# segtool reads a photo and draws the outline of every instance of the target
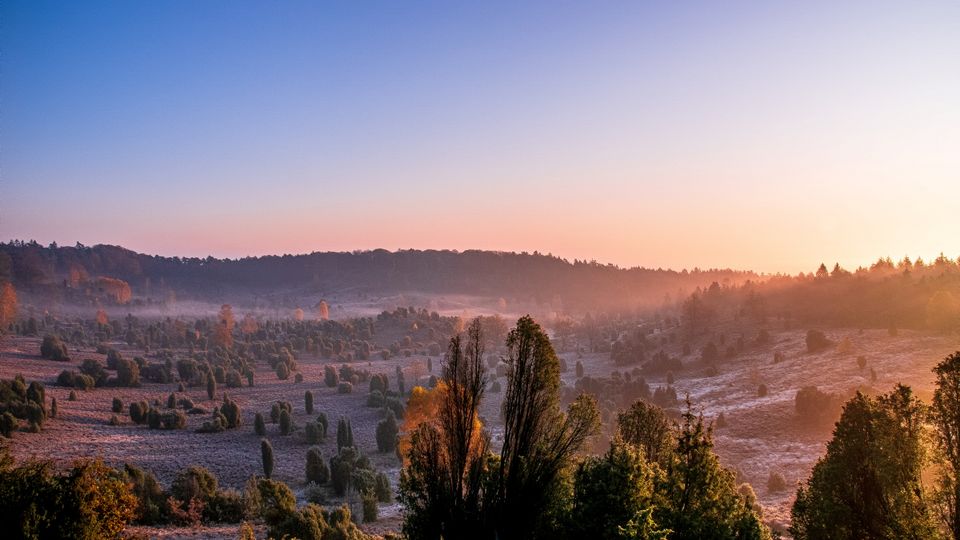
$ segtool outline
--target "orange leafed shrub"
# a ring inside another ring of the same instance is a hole
[[[132,294],[131,289],[128,283],[119,279],[101,276],[97,280],[97,287],[99,291],[111,297],[117,304],[127,304],[132,298]]]
[[[228,348],[232,348],[233,342],[233,336],[232,334],[235,323],[234,317],[232,311],[232,306],[228,304],[223,304],[218,315],[218,321],[213,333],[212,340],[213,344]]]
[[[15,320],[18,306],[18,301],[15,289],[11,283],[7,282],[0,285],[0,328],[1,332],[11,323]]]

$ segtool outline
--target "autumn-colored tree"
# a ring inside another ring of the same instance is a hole
[[[318,310],[318,320],[324,321],[329,319],[329,306],[325,300],[321,300],[318,304],[317,308]]]
[[[410,448],[410,437],[420,424],[436,418],[439,405],[447,390],[447,384],[441,380],[435,388],[429,389],[416,385],[411,391],[404,414],[398,442],[398,451],[405,460]]]
[[[102,308],[97,310],[95,318],[97,323],[102,326],[105,326],[110,323],[108,317],[105,311]]]
[[[218,320],[212,336],[212,341],[213,345],[218,345],[228,349],[233,347],[233,330],[235,323],[232,311],[232,306],[228,304],[223,304],[218,315]]]
[[[299,308],[298,308],[294,310],[294,319],[299,322],[304,320],[304,313],[303,309]]]
[[[462,538],[479,537],[484,526],[479,508],[489,438],[483,431],[479,418],[479,405],[485,390],[485,372],[483,360],[484,343],[481,322],[476,318],[469,328],[466,346],[459,334],[451,339],[443,379],[436,390],[428,392],[417,386],[410,401],[417,424],[409,440],[409,451],[404,454],[409,458],[409,464],[400,475],[401,499],[408,511],[403,530],[411,538]],[[381,441],[382,424],[378,428],[378,446],[384,451],[387,440]],[[407,418],[411,418],[411,409],[408,405]],[[434,410],[436,414],[420,415]]]
[[[131,289],[128,283],[119,279],[101,276],[97,280],[97,287],[100,292],[109,296],[118,304],[128,304],[132,298],[132,294]]]
[[[18,301],[15,289],[12,283],[6,282],[0,285],[0,334],[7,329],[7,328],[16,318],[18,306]]]
[[[247,313],[244,317],[241,323],[241,332],[244,336],[244,337],[248,338],[254,334],[259,330],[259,325],[255,317],[251,314]]]

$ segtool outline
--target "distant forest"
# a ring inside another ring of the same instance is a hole
[[[162,301],[169,297],[207,301],[236,301],[246,295],[284,293],[303,295],[349,294],[384,295],[408,292],[472,295],[553,305],[567,310],[614,310],[656,307],[682,300],[698,287],[706,287],[715,281],[731,287],[759,277],[754,273],[722,269],[682,271],[621,267],[577,260],[570,262],[552,255],[482,251],[425,250],[332,252],[233,259],[164,257],[148,255],[111,245],[61,247],[33,242],[14,241],[0,245],[0,281],[11,281],[20,293],[29,293],[36,298],[53,297],[62,302],[84,304],[94,297],[99,301],[108,298],[122,304],[150,299]]]
[[[924,329],[945,333],[960,332],[960,261],[941,255],[931,262],[906,258],[896,262],[888,258],[881,258],[868,268],[862,267],[850,272],[835,264],[832,270],[822,263],[817,271],[796,276],[769,276],[762,282],[748,281],[732,286],[715,285],[694,291],[682,304],[683,315],[691,330],[704,330],[712,321],[731,316],[752,318],[762,325],[777,322],[842,327],[887,328],[893,333],[899,328]]]

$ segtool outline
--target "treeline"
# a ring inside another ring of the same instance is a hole
[[[960,329],[960,263],[942,255],[930,263],[906,258],[898,263],[882,258],[870,267],[850,272],[836,265],[830,271],[824,264],[815,272],[792,277],[784,276],[773,277],[763,282],[749,281],[739,285],[722,285],[718,283],[696,291],[682,303],[681,309],[688,331],[698,333],[706,329],[712,319],[733,317],[749,317],[760,323],[779,322],[783,324],[840,326],[867,328],[900,328],[923,329],[949,333]]]
[[[563,305],[565,309],[633,309],[640,305],[661,305],[666,294],[675,295],[715,281],[737,283],[757,276],[752,273],[727,270],[706,270],[680,271],[640,268],[627,269],[578,260],[571,262],[551,255],[484,251],[408,250],[392,252],[384,250],[255,257],[236,259],[162,257],[141,254],[116,246],[42,246],[34,242],[15,241],[0,245],[0,281],[12,281],[18,290],[42,291],[66,296],[103,276],[129,283],[135,297],[166,298],[171,292],[180,297],[222,301],[238,291],[264,293],[295,288],[304,293],[351,290],[363,294],[386,294],[408,291],[449,294],[466,294]],[[126,293],[111,282],[99,282],[91,293],[123,300]]]

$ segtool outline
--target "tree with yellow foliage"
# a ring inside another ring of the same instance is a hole
[[[480,500],[489,439],[479,420],[479,405],[485,390],[485,370],[483,360],[483,336],[479,320],[474,320],[468,331],[466,345],[459,334],[451,339],[443,379],[432,392],[419,387],[414,388],[405,415],[405,424],[416,426],[409,435],[408,450],[402,449],[410,461],[401,474],[401,500],[408,510],[404,531],[409,537],[426,538],[432,537],[467,538],[477,534],[479,516],[476,511]]]
[[[324,321],[329,319],[329,306],[325,300],[321,300],[317,306],[318,310],[318,320]]]
[[[245,338],[249,338],[259,330],[259,325],[255,317],[251,314],[247,313],[244,317],[241,323],[241,332]]]
[[[18,300],[14,286],[10,282],[5,282],[0,287],[0,332],[4,331],[15,321],[18,307]]]
[[[218,345],[228,349],[233,347],[233,336],[232,334],[235,323],[234,317],[232,311],[232,306],[228,304],[223,304],[218,315],[218,320],[212,336],[212,342],[214,346]]]

